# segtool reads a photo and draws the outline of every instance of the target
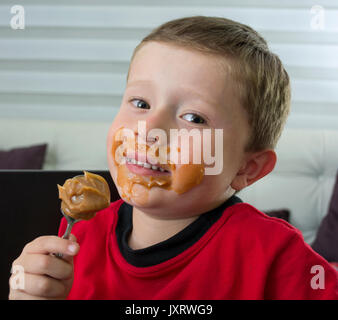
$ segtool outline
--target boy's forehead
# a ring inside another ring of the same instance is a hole
[[[202,97],[218,104],[220,99],[224,100],[224,95],[229,87],[232,86],[232,80],[230,76],[230,65],[225,58],[209,54],[204,54],[196,50],[187,49],[176,45],[152,42],[144,44],[135,55],[130,67],[127,86],[150,86],[157,87],[162,84],[174,86],[182,92],[189,94],[193,94],[197,97]]]
[[[151,42],[144,44],[135,55],[131,64],[137,67],[140,71],[151,66],[163,67],[167,66],[169,70],[173,67],[180,67],[174,71],[180,74],[184,73],[187,74],[206,73],[207,70],[210,75],[219,76],[222,80],[228,73],[230,76],[231,65],[230,61],[226,58],[220,55],[204,53],[195,49],[188,48],[174,44],[162,43],[151,41]]]

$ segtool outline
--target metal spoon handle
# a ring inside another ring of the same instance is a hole
[[[67,222],[67,227],[65,232],[62,237],[64,239],[69,239],[70,233],[71,235],[71,230],[73,226],[74,222],[72,223],[71,221],[67,221],[68,223]],[[62,258],[63,256],[63,254],[61,253],[55,253],[55,256],[59,258]]]
[[[80,220],[74,219],[65,214],[61,208],[61,211],[63,215],[66,219],[67,221],[67,225],[66,230],[62,237],[64,239],[69,239],[73,225]],[[59,258],[62,258],[63,256],[63,254],[61,253],[55,253],[55,256]]]
[[[73,226],[75,221],[74,222],[68,221],[66,230],[63,236],[61,237],[64,239],[69,239],[71,232]]]

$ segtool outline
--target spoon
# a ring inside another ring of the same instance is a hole
[[[67,225],[66,230],[62,237],[64,239],[69,239],[73,225],[79,221],[81,221],[81,219],[75,219],[71,217],[64,213],[62,209],[60,207],[60,210],[63,215],[67,221]],[[63,256],[63,254],[61,253],[55,253],[54,255],[59,258],[62,258]]]
[[[62,208],[60,208],[60,210],[62,214],[65,218],[67,221],[67,227],[65,232],[62,237],[64,239],[69,239],[73,225],[77,222],[81,220],[82,219],[75,219],[69,216],[63,212]],[[55,256],[61,258],[63,257],[63,254],[59,253],[55,253]],[[79,177],[84,175],[78,175],[73,178]]]
[[[76,222],[80,221],[82,219],[75,219],[69,216],[63,212],[62,208],[60,208],[60,210],[62,214],[65,218],[67,221],[67,227],[65,232],[63,236],[61,237],[64,239],[69,239],[70,234],[73,226]],[[78,177],[82,177],[85,175],[78,175],[74,177],[73,178],[73,179]]]
[[[64,213],[62,209],[60,209],[61,212],[66,219],[67,221],[67,227],[65,232],[62,237],[64,239],[69,239],[70,234],[73,226],[76,222],[80,221],[82,219],[75,219],[71,217]]]

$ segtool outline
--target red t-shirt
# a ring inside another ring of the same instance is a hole
[[[338,280],[337,273],[332,266],[305,243],[299,231],[286,222],[268,216],[246,203],[238,203],[226,208],[220,218],[205,232],[201,238],[179,254],[168,260],[152,266],[138,267],[127,262],[119,248],[116,235],[118,211],[124,200],[117,200],[106,209],[97,213],[93,219],[79,222],[74,226],[72,232],[77,238],[80,245],[80,251],[74,259],[74,281],[68,299],[99,299],[142,300],[155,299],[159,300],[220,299],[338,299]],[[66,221],[62,219],[59,236],[65,231]]]

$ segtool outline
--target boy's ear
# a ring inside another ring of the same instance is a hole
[[[238,191],[250,185],[256,181],[260,179],[269,173],[274,169],[277,159],[275,151],[270,149],[257,152],[248,154],[244,164],[239,170],[237,174],[231,183],[231,187],[237,191]]]

